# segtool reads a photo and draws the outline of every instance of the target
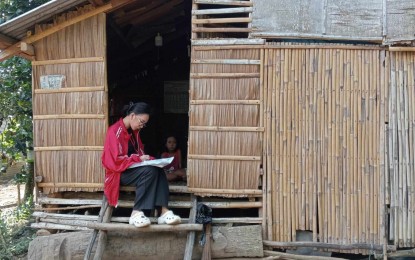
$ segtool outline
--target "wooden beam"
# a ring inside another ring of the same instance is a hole
[[[228,105],[232,104],[243,105],[258,105],[262,102],[259,100],[191,100],[190,103],[192,105],[204,105],[208,104],[221,105]]]
[[[249,189],[213,189],[195,188],[189,188],[190,193],[191,192],[198,193],[203,193],[222,194],[238,194],[245,195],[262,196],[262,190],[258,189],[259,190]]]
[[[30,56],[35,56],[35,53],[33,45],[27,43],[23,41],[21,42],[20,43],[20,50],[24,53]]]
[[[245,6],[250,7],[248,6],[253,6],[253,2],[251,1],[246,1],[228,0],[194,0],[194,3],[197,4],[207,4],[220,5],[239,6]]]
[[[82,58],[72,58],[64,59],[52,60],[36,61],[32,62],[33,67],[34,66],[47,65],[64,64],[77,63],[96,62],[104,62],[104,57],[86,57]]]
[[[197,40],[192,40],[192,44],[193,46],[202,45],[214,45],[212,46],[221,45],[261,45],[265,44],[265,39],[217,39],[219,40],[213,39],[195,39]]]
[[[44,38],[61,30],[74,24],[94,16],[100,13],[107,12],[111,11],[124,5],[132,1],[133,0],[114,0],[110,3],[99,7],[91,11],[73,18],[61,23],[54,26],[39,33],[28,37],[23,40],[26,44],[31,44]],[[2,61],[20,53],[21,51],[20,46],[20,42],[19,42],[12,45],[5,50],[0,52],[0,61]]]
[[[97,86],[93,87],[75,87],[67,88],[69,87],[57,89],[35,89],[34,92],[36,94],[47,94],[66,93],[85,92],[91,92],[100,91],[104,91],[106,87],[102,86]]]
[[[16,55],[21,52],[20,47],[20,43],[17,43],[12,45],[6,49],[1,51],[0,54],[0,62],[5,60],[11,57]]]
[[[390,46],[388,49],[389,51],[394,52],[415,52],[415,47],[394,47]]]
[[[192,10],[192,15],[197,15],[216,14],[221,14],[240,13],[248,13],[253,11],[253,8],[251,7],[241,7],[237,8],[226,8],[210,9],[196,10]]]
[[[103,150],[103,146],[50,146],[46,147],[35,147],[34,150],[39,152],[42,151],[101,151]]]
[[[260,77],[260,73],[190,73],[190,77],[193,78],[258,78]]]
[[[168,225],[151,225],[147,227],[139,228],[132,225],[127,224],[111,223],[96,223],[92,222],[87,224],[87,227],[91,229],[95,229],[111,231],[129,231],[142,233],[153,232],[159,232],[174,231],[172,232],[181,231],[203,231],[203,224],[190,224]]]
[[[229,160],[248,161],[260,161],[262,157],[258,156],[242,156],[222,155],[205,155],[189,154],[188,157],[188,159],[193,159],[212,160]]]
[[[281,242],[264,240],[263,242],[264,246],[267,246],[275,248],[295,248],[304,247],[321,248],[328,249],[345,250],[368,249],[366,250],[383,251],[383,245],[381,244],[356,243],[354,244],[334,244],[330,243],[312,242]],[[388,247],[388,251],[396,251],[396,246],[390,245]]]
[[[297,255],[293,254],[285,253],[274,251],[264,250],[264,256],[268,256],[266,259],[270,260],[275,259],[281,259],[300,260],[317,260],[315,259],[322,260],[347,260],[344,258],[327,257],[321,256],[315,256]]]
[[[222,33],[231,32],[243,32],[248,33],[253,31],[252,28],[247,28],[229,27],[207,27],[194,27],[192,30],[192,32],[224,32]]]
[[[224,131],[235,132],[262,132],[264,131],[264,127],[231,127],[211,126],[190,126],[189,130],[192,131],[221,131],[226,132]]]
[[[0,33],[0,49],[5,49],[14,44],[18,41],[6,35]]]
[[[241,65],[260,65],[261,63],[261,61],[260,60],[240,59],[193,59],[192,58],[191,63],[198,64],[222,64]]]
[[[55,115],[34,115],[33,118],[35,120],[45,120],[64,119],[105,119],[105,115],[103,114],[57,114]]]
[[[248,23],[252,22],[252,18],[247,18],[243,17],[245,18],[220,18],[202,19],[192,19],[192,23],[197,24],[208,24],[227,23]]]

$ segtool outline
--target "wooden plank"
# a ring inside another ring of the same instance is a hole
[[[228,0],[194,0],[194,3],[197,4],[207,4],[220,5],[239,6],[246,6],[248,7],[253,6],[253,2],[251,1],[246,1]]]
[[[95,86],[93,87],[69,87],[57,89],[35,89],[34,92],[36,94],[49,94],[64,93],[83,92],[87,92],[104,91],[106,87],[102,86]]]
[[[217,18],[203,19],[199,19],[195,18],[197,19],[192,19],[192,23],[197,24],[207,24],[230,23],[248,23],[252,22],[252,18]]]
[[[50,60],[38,61],[34,61],[32,62],[32,66],[52,65],[59,64],[66,64],[77,63],[96,62],[104,62],[104,57],[84,57],[82,58],[70,58],[64,59]]]
[[[55,115],[34,115],[33,118],[35,120],[46,120],[65,119],[106,119],[104,114],[57,114]]]
[[[203,193],[222,194],[240,194],[252,196],[262,196],[262,190],[258,189],[259,190],[243,189],[239,189],[235,190],[231,189],[215,189],[197,188],[188,188],[189,192],[196,193]]]
[[[388,49],[391,52],[415,52],[415,47],[399,47],[389,46]]]
[[[286,242],[270,241],[264,240],[263,242],[264,246],[267,246],[275,248],[289,248],[296,247],[294,248],[305,247],[320,248],[329,249],[346,250],[363,249],[367,249],[371,250],[372,249],[376,251],[383,251],[383,245],[372,244],[368,243],[364,243],[342,244],[333,243],[311,242],[306,241],[296,242]],[[388,246],[388,250],[391,251],[396,250],[396,246]]]
[[[271,39],[275,38],[282,39],[303,39],[326,40],[348,40],[365,41],[369,42],[382,43],[383,38],[381,37],[367,37],[347,36],[329,35],[317,34],[295,33],[288,33],[266,32],[252,32],[251,35],[256,38],[264,38]]]
[[[63,187],[70,188],[103,188],[105,184],[101,183],[57,183],[45,182],[44,182],[37,183],[37,186],[43,188],[59,188]],[[169,185],[169,191],[172,193],[190,193],[187,186],[173,185]],[[125,191],[135,191],[135,187],[131,186],[122,186],[121,185],[120,190]]]
[[[220,45],[261,45],[265,44],[265,39],[198,39],[196,40],[192,39],[192,46],[207,45],[215,45],[213,46]]]
[[[239,59],[238,59],[193,59],[192,58],[191,63],[196,64],[223,64],[242,65],[260,65],[260,60]]]
[[[197,15],[216,14],[221,14],[240,13],[249,13],[253,11],[253,8],[251,7],[241,7],[237,8],[224,8],[210,9],[196,10],[192,10],[192,15]]]
[[[203,155],[193,154],[189,154],[188,157],[188,159],[193,159],[212,160],[228,160],[247,161],[260,161],[262,157],[258,156],[242,156],[222,155]]]
[[[50,146],[48,147],[35,147],[34,150],[35,151],[39,152],[44,151],[101,151],[103,150],[103,146]]]
[[[171,232],[184,231],[203,231],[203,224],[189,224],[167,225],[152,225],[142,228],[138,228],[132,225],[127,224],[115,223],[97,223],[91,222],[87,223],[87,227],[91,229],[96,229],[110,231],[123,231],[144,233],[153,232],[166,232],[173,231]]]
[[[190,126],[189,129],[191,131],[211,131],[236,132],[264,132],[264,127],[231,127],[213,126]]]
[[[242,32],[249,33],[253,31],[253,29],[251,28],[232,27],[231,27],[194,27],[193,29],[192,27],[192,32],[220,32],[224,33],[229,32]]]
[[[197,79],[204,78],[259,78],[261,74],[257,73],[190,73],[190,77],[193,78]]]
[[[192,105],[204,105],[208,104],[221,105],[258,105],[261,103],[260,100],[191,100],[190,103]]]
[[[186,260],[191,260],[192,258],[192,254],[194,245],[195,237],[195,233],[194,231],[190,231],[187,236],[187,240],[185,248],[185,251],[183,259]],[[190,224],[194,224],[196,220],[197,206],[197,198],[196,196],[192,194],[191,196],[191,200],[192,206],[190,210],[189,217],[189,222]]]

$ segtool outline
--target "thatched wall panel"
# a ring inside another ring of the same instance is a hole
[[[106,39],[105,28],[101,27],[105,24],[105,14],[101,14],[77,23],[61,30],[54,34],[37,41],[35,45],[36,60],[40,61],[47,60],[53,60],[73,58],[94,57],[102,57],[106,56],[106,49],[105,45]],[[35,33],[39,33],[64,21],[80,14],[87,12],[93,8],[91,5],[76,9],[78,10],[73,12],[69,12],[61,16],[56,18],[53,24],[36,25]]]
[[[258,100],[260,97],[260,85],[259,78],[224,78],[218,79],[191,79],[190,82],[191,85],[197,84],[197,88],[193,88],[193,90],[190,94],[192,100],[201,100],[205,99],[212,100],[230,100],[234,99],[239,100]]]
[[[94,92],[84,92],[64,93],[42,94],[35,94],[34,99],[33,113],[37,115],[70,114],[91,114],[104,115],[106,108],[103,107],[104,102],[107,98],[103,91],[98,91]]]
[[[190,119],[190,125],[193,126],[246,126],[251,127],[258,126],[260,117],[258,109],[258,105],[213,105],[206,104],[202,105],[191,105]]]
[[[259,60],[260,56],[260,49],[251,49],[248,48],[244,49],[238,49],[234,50],[226,49],[204,50],[202,50],[192,51],[192,59],[242,59],[255,60]]]
[[[104,62],[86,62],[82,63],[58,64],[34,66],[33,71],[34,89],[40,89],[40,77],[47,75],[64,75],[66,79],[63,87],[69,88],[74,87],[85,87],[104,86],[105,82],[105,78],[103,76],[105,73],[105,66]]]
[[[35,157],[36,162],[35,167],[36,174],[43,177],[42,182],[47,183],[63,184],[68,183],[67,187],[57,188],[44,188],[43,191],[45,194],[62,191],[88,191],[103,190],[101,189],[94,189],[78,188],[72,184],[99,183],[103,183],[104,179],[104,171],[101,165],[101,155],[102,151],[37,151]]]
[[[192,173],[188,181],[188,186],[191,187],[211,189],[227,189],[231,190],[248,189],[258,189],[259,181],[259,171],[260,163],[256,161],[243,161],[221,160],[211,160],[189,159],[188,161],[187,170]]]
[[[101,130],[106,128],[106,121],[103,119],[54,119],[50,120],[37,120],[33,130],[38,134],[34,136],[34,143],[37,147],[40,143],[43,147],[56,146],[102,146],[105,138],[105,131]],[[41,134],[46,133],[48,134]]]
[[[191,129],[189,135],[188,184],[189,188],[198,189],[209,189],[209,193],[203,192],[197,194],[202,195],[212,195],[217,193],[211,191],[217,189],[230,191],[226,196],[236,197],[245,196],[237,190],[250,189],[258,189],[262,150],[262,138],[263,134],[261,130],[261,87],[259,78],[260,68],[260,50],[247,48],[229,49],[222,49],[196,48],[192,52],[192,60],[190,86],[190,115],[189,124]],[[250,73],[248,78],[236,78],[232,73],[239,73],[243,74]],[[228,127],[218,131],[214,130],[208,127]],[[225,196],[221,190],[220,195]],[[196,130],[191,127],[198,127]]]
[[[42,176],[45,187],[41,189],[44,193],[73,190],[80,191],[93,191],[95,188],[88,188],[88,183],[94,184],[92,187],[103,183],[104,176],[100,158],[108,123],[106,68],[105,62],[106,54],[106,14],[100,14],[70,26],[44,38],[34,44],[36,53],[36,60],[33,64],[33,86],[34,90],[33,101],[35,154],[36,160],[36,175]],[[40,25],[35,29],[37,33],[85,12],[91,9],[91,5],[55,18],[54,24]],[[58,86],[53,84],[45,89],[40,86],[40,76],[60,75],[64,77],[63,85]],[[55,184],[60,187],[49,188]]]
[[[245,156],[256,156],[261,153],[262,149],[260,139],[263,133],[257,132],[222,132],[200,131],[192,131],[190,134],[190,139],[199,141],[196,143],[189,143],[189,147],[188,150],[189,154],[216,155],[218,154],[223,155],[235,155],[235,151],[238,151],[238,155]]]

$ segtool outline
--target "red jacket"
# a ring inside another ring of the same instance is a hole
[[[127,169],[128,167],[137,162],[141,162],[140,158],[143,154],[144,149],[138,131],[133,132],[139,145],[138,154],[132,154],[128,157],[128,143],[131,137],[125,126],[122,117],[119,121],[110,126],[107,132],[104,148],[101,159],[102,159],[102,164],[106,171],[105,175],[104,192],[111,206],[117,206],[119,196],[120,180],[121,173]]]

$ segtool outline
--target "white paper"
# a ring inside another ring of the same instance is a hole
[[[174,157],[168,157],[170,158],[165,158],[159,159],[149,160],[137,163],[132,164],[129,168],[128,166],[129,169],[132,168],[143,166],[154,166],[162,168],[163,167],[169,164],[173,161]]]

